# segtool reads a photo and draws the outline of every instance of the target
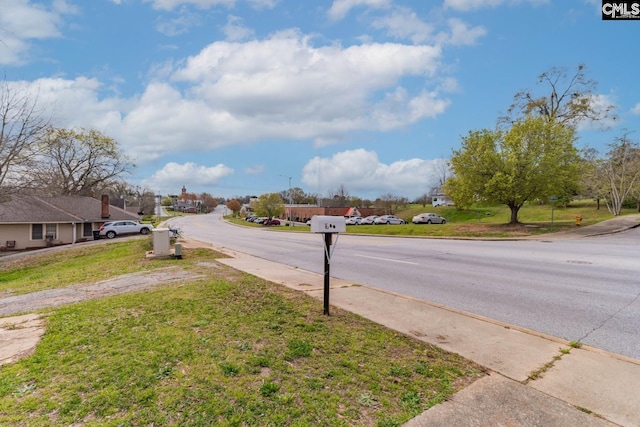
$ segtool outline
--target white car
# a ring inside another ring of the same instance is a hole
[[[356,217],[350,217],[345,220],[346,225],[360,225],[361,222],[363,218],[358,216],[354,216]]]
[[[369,225],[374,224],[375,219],[379,217],[375,215],[371,215],[366,217],[361,220],[360,225]]]
[[[144,223],[144,224],[134,221],[122,220],[124,221],[115,221],[104,223],[100,229],[99,236],[111,239],[119,235],[132,234],[141,234],[145,235],[150,233],[153,229],[153,225],[149,223]]]
[[[422,213],[417,215],[412,218],[412,222],[415,224],[446,224],[446,219],[434,213]]]
[[[374,220],[374,224],[406,224],[406,221],[393,215],[384,215],[379,217]]]

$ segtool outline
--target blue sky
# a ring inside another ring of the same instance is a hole
[[[116,140],[138,167],[127,180],[162,194],[178,193],[184,184],[191,193],[207,192],[222,197],[257,195],[301,186],[306,192],[327,195],[342,185],[350,195],[373,199],[387,193],[414,198],[430,190],[437,178],[436,165],[460,145],[460,137],[475,129],[492,128],[519,90],[529,88],[542,96],[544,88],[537,85],[537,76],[553,67],[565,67],[570,72],[584,62],[588,77],[597,81],[596,99],[617,106],[617,119],[605,132],[583,123],[578,144],[604,150],[609,141],[627,131],[637,131],[640,120],[639,58],[634,47],[640,35],[640,21],[601,21],[601,1],[485,0],[4,0],[0,0],[0,69],[9,84],[28,87],[52,116],[55,126],[97,129]]]

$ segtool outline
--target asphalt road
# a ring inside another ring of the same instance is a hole
[[[480,241],[340,235],[333,249],[330,275],[454,308],[634,358],[640,359],[640,228],[624,233],[594,238],[535,241]],[[220,211],[209,215],[182,217],[171,220],[172,227],[179,227],[184,235],[224,247],[319,273],[323,272],[323,236],[306,233],[283,233],[262,229],[238,227],[222,221]]]

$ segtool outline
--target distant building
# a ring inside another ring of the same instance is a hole
[[[433,207],[444,206],[453,206],[454,204],[453,200],[448,196],[444,194],[438,194],[432,197],[432,205]]]
[[[188,194],[185,186],[183,185],[180,196],[174,200],[174,210],[185,213],[196,213],[200,211],[202,204],[201,200],[196,199]]]

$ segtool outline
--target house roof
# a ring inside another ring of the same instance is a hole
[[[0,204],[0,223],[59,223],[82,222],[103,222],[107,219],[102,218],[102,200],[81,196],[36,197],[28,196],[21,196]],[[113,206],[109,206],[109,220],[138,220],[139,216]]]

